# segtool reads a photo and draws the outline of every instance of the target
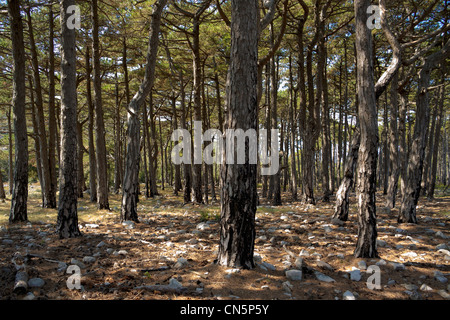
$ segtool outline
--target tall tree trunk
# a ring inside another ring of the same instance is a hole
[[[49,7],[49,48],[48,52],[49,56],[49,75],[48,79],[49,85],[49,98],[48,121],[48,127],[49,131],[48,144],[49,152],[48,150],[50,181],[50,195],[55,195],[55,208],[56,206],[56,196],[58,184],[57,183],[57,174],[56,167],[57,159],[56,155],[57,137],[56,107],[55,102],[55,75],[54,40],[54,17],[52,4]]]
[[[227,87],[227,116],[226,129],[256,130],[258,109],[257,101],[258,47],[258,2],[254,0],[232,0],[231,5],[232,14],[231,21],[231,59],[228,76],[229,81]],[[217,260],[220,265],[232,267],[254,268],[253,256],[255,235],[255,218],[257,199],[257,171],[256,164],[229,164],[223,163],[221,170],[222,184],[221,193],[221,211],[219,251]],[[250,150],[247,143],[245,150]]]
[[[12,129],[11,112],[13,108],[13,105],[11,104],[8,109],[7,114],[8,126],[8,130],[9,160],[9,168],[8,172],[9,176],[9,194],[11,195],[13,194],[14,176],[13,154],[13,144],[12,137],[13,133]]]
[[[184,179],[184,190],[183,195],[184,203],[191,202],[191,186],[192,188],[191,179],[191,165],[187,163],[183,163]],[[179,72],[180,84],[180,88],[181,102],[180,100],[181,108],[181,114],[180,125],[181,129],[187,129],[186,122],[186,115],[187,111],[185,107],[185,86],[183,76],[183,72],[181,69]]]
[[[436,128],[434,140],[434,145],[432,161],[431,166],[431,180],[428,185],[428,190],[427,195],[428,199],[434,199],[434,193],[435,189],[437,174],[437,168],[439,148],[439,143],[440,141],[442,124],[444,116],[445,89],[445,73],[443,72],[442,86],[440,88],[440,93],[441,95],[439,101],[439,110],[436,121]]]
[[[95,117],[94,112],[95,114],[94,106],[92,102],[91,85],[91,70],[89,50],[89,46],[86,46],[85,60],[86,68],[86,96],[88,112],[88,134],[89,156],[89,173],[90,171],[89,179],[90,201],[93,202],[97,202],[97,170],[96,153],[94,143],[94,133]]]
[[[199,28],[200,24],[198,16],[194,16],[193,23],[193,42],[193,54],[194,94],[194,121],[202,121],[201,89],[202,79],[201,69],[200,48],[200,33]],[[195,202],[199,203],[203,203],[202,180],[202,163],[195,163],[195,159],[192,168],[192,177],[194,197]],[[197,139],[194,139],[194,155],[196,150],[201,150],[202,146],[197,144]],[[201,158],[196,161],[201,161]]]
[[[12,46],[12,51],[14,63],[13,74],[13,91],[12,106],[14,114],[15,150],[15,154],[14,181],[11,204],[11,209],[9,218],[9,222],[12,223],[23,221],[27,221],[28,178],[28,144],[25,101],[25,58],[22,17],[21,19],[19,0],[8,0],[8,11],[10,23]]]
[[[357,258],[372,258],[378,256],[376,245],[377,230],[376,229],[376,206],[375,202],[378,137],[377,114],[374,79],[372,40],[371,30],[366,26],[367,18],[367,9],[372,2],[369,0],[361,0],[354,3],[356,27],[356,51],[358,56],[357,63],[358,74],[357,79],[357,85],[359,106],[358,115],[360,123],[361,136],[360,139],[360,146],[358,154],[358,196],[359,200],[358,215],[358,241],[353,255]]]
[[[292,56],[289,56],[289,68],[290,88],[290,92],[291,92],[290,96],[289,117],[290,124],[291,128],[290,135],[290,145],[291,167],[291,173],[290,171],[292,201],[297,201],[298,197],[297,196],[298,193],[297,188],[298,181],[297,183],[296,155],[296,149],[295,144],[296,132],[297,132],[295,124],[296,104],[296,96],[293,92],[294,83],[292,71]]]
[[[272,100],[271,129],[278,129],[278,88],[279,84],[278,77],[278,57],[274,56],[271,60],[272,67],[271,71],[272,85]],[[273,197],[271,202],[273,206],[278,206],[282,204],[281,199],[281,192],[280,169],[270,178],[273,178]],[[273,41],[273,24],[271,28],[272,32],[272,43]],[[271,137],[271,139],[278,139],[278,137]],[[281,145],[283,145],[283,140],[281,140]]]
[[[417,108],[416,113],[416,119],[412,141],[411,150],[409,156],[407,171],[407,176],[405,192],[402,198],[402,203],[398,218],[398,222],[417,223],[416,212],[416,208],[420,195],[422,172],[425,153],[426,136],[427,134],[430,115],[428,100],[428,89],[431,71],[442,61],[450,55],[450,41],[448,41],[441,50],[434,53],[427,57],[419,73],[418,85],[416,103]]]
[[[116,73],[115,94],[115,98],[116,102],[114,116],[114,134],[115,138],[114,145],[114,193],[118,195],[122,182],[122,174],[121,165],[122,161],[121,156],[121,150],[120,145],[121,141],[120,118],[120,109],[119,88],[117,76],[117,71]]]
[[[70,16],[67,12],[68,7],[75,4],[75,0],[61,0],[61,10],[60,14],[61,24],[61,42],[62,46],[61,53],[61,150],[60,177],[59,202],[57,224],[57,231],[60,238],[69,238],[81,236],[81,234],[78,228],[77,203],[77,165],[78,161],[77,152],[77,100],[76,77],[76,33],[74,28],[70,29],[67,24]]]
[[[81,122],[77,122],[76,129],[77,127],[77,143],[78,153],[77,151],[78,158],[77,173],[78,171],[77,178],[78,183],[77,188],[77,193],[79,198],[83,198],[84,187],[85,185],[84,177],[83,158],[84,154],[83,137],[83,128],[82,130],[83,125]]]
[[[136,197],[138,192],[139,177],[140,147],[140,126],[139,119],[140,107],[144,104],[146,96],[150,93],[153,85],[159,40],[160,25],[162,12],[168,0],[159,0],[154,4],[152,16],[146,63],[145,74],[143,81],[140,86],[139,90],[132,99],[128,107],[128,120],[127,143],[127,148],[125,172],[123,182],[123,189],[121,215],[120,220],[132,220],[138,222],[137,207]]]
[[[175,195],[178,195],[178,192],[182,189],[181,174],[181,165],[175,165],[175,174],[173,190]],[[177,113],[176,106],[176,98],[172,96],[172,127],[174,131],[178,129]]]
[[[398,117],[399,102],[398,101],[398,71],[392,81],[391,86],[390,99],[391,111],[390,115],[389,136],[389,150],[390,166],[388,187],[386,199],[386,207],[390,209],[394,208],[396,200],[397,189],[400,171],[399,163],[399,145],[399,137],[397,121]]]
[[[44,201],[41,205],[46,208],[56,208],[56,194],[51,194],[52,189],[50,188],[51,184],[51,180],[49,166],[48,147],[46,130],[45,129],[45,123],[43,105],[42,87],[41,85],[38,58],[35,40],[34,39],[34,32],[31,17],[30,9],[29,6],[26,10],[28,20],[28,29],[30,41],[31,58],[33,73],[34,90],[35,94],[36,116],[38,128],[39,144],[41,159],[40,163],[41,167],[41,186],[44,196]]]
[[[92,0],[92,24],[93,46],[93,61],[94,83],[94,101],[95,111],[96,151],[97,173],[97,203],[98,209],[103,209],[110,210],[108,196],[108,182],[107,165],[104,118],[103,114],[102,97],[100,61],[99,25],[98,10],[98,0]]]

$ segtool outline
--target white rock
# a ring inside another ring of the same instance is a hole
[[[349,272],[350,275],[350,279],[353,281],[360,281],[361,279],[361,273],[359,269],[355,269]]]
[[[301,269],[303,264],[303,259],[301,257],[297,257],[294,263],[295,266],[299,269]]]
[[[285,272],[286,276],[289,280],[298,281],[300,281],[302,278],[302,271],[300,270],[293,269]]]
[[[352,292],[347,290],[348,291],[344,292],[343,297],[344,300],[356,300],[356,299],[353,293]]]
[[[300,257],[304,256],[302,257],[308,257],[310,256],[309,252],[303,249],[302,249],[299,255]]]
[[[421,291],[433,291],[433,289],[427,285],[426,284],[422,284],[420,288]]]
[[[178,258],[176,264],[175,262],[174,268],[181,268],[187,265],[188,264],[188,260],[184,258],[180,257],[182,258]]]
[[[320,272],[316,271],[315,270],[315,274],[316,278],[320,281],[327,282],[334,282],[336,281],[332,278]]]
[[[417,257],[418,256],[417,253],[416,253],[412,251],[408,251],[410,252],[403,253],[402,256],[413,258]]]
[[[445,299],[449,300],[450,298],[450,294],[448,293],[444,290],[440,290],[439,289],[438,294]]]
[[[123,221],[122,224],[123,225],[127,228],[125,229],[133,229],[135,228],[135,224],[134,221],[126,220],[127,221]]]

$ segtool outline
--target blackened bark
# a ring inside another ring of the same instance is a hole
[[[92,0],[92,21],[93,49],[94,95],[95,116],[96,146],[97,182],[97,203],[98,209],[105,209],[109,210],[108,189],[107,161],[106,154],[105,128],[103,112],[101,86],[100,54],[99,31],[98,4],[98,0]]]
[[[20,11],[19,0],[8,0],[8,12],[10,21],[13,61],[14,59],[13,78],[13,91],[12,106],[14,114],[15,150],[15,164],[13,178],[14,182],[12,194],[11,207],[9,222],[11,223],[23,221],[27,221],[28,176],[28,144],[25,103],[25,56],[23,34],[23,26]]]
[[[398,100],[398,71],[394,77],[391,84],[391,95],[390,99],[391,111],[390,115],[389,136],[389,149],[390,167],[388,187],[386,199],[386,206],[390,209],[394,208],[395,206],[399,175],[400,174],[399,161],[399,141],[398,126],[397,122],[399,105]]]
[[[97,172],[96,155],[94,143],[94,126],[95,118],[94,111],[95,113],[94,106],[92,101],[91,86],[91,71],[89,50],[89,46],[87,46],[85,55],[86,73],[86,96],[88,111],[88,133],[89,155],[89,173],[90,171],[89,179],[90,201],[93,202],[97,202]]]
[[[76,77],[76,36],[75,29],[71,29],[66,25],[70,16],[67,12],[68,7],[75,4],[75,0],[61,0],[60,6],[61,8],[60,16],[61,22],[61,115],[61,149],[59,202],[57,224],[57,231],[60,238],[66,238],[79,237],[81,233],[78,228],[77,203],[77,166],[78,162],[77,151],[77,100]]]
[[[405,192],[402,198],[402,203],[398,218],[398,222],[417,223],[416,212],[416,208],[420,195],[423,164],[425,155],[426,139],[430,115],[428,100],[428,89],[431,71],[442,61],[450,55],[450,41],[448,41],[441,50],[429,55],[426,59],[419,73],[418,85],[416,103],[417,108],[416,113],[416,119],[412,141],[411,149],[408,162],[406,183]]]
[[[49,193],[55,197],[55,208],[56,206],[56,194],[58,185],[57,182],[57,176],[56,165],[58,161],[56,156],[57,134],[56,109],[55,100],[55,75],[54,40],[54,18],[52,4],[49,7],[49,52],[48,50],[49,58],[49,77],[48,75],[49,88],[48,126],[49,131],[48,144],[49,152],[48,150],[50,180]]]
[[[358,241],[353,255],[357,258],[372,258],[378,256],[376,244],[377,231],[376,228],[376,206],[375,202],[378,136],[377,114],[374,79],[372,42],[371,31],[366,24],[368,18],[367,9],[371,5],[371,0],[362,0],[354,2],[356,29],[356,51],[358,56],[357,63],[358,74],[357,79],[357,87],[359,107],[358,114],[360,125],[361,134],[360,141],[360,146],[358,154],[358,179],[357,186],[359,202],[358,215]]]
[[[227,112],[226,129],[241,129],[245,131],[249,129],[257,130],[257,93],[258,29],[258,2],[254,0],[233,0],[231,4],[232,8],[231,31],[231,60],[229,70],[227,90]],[[232,267],[254,268],[253,254],[255,235],[255,216],[257,200],[257,190],[256,177],[257,171],[256,164],[229,164],[223,163],[221,170],[222,183],[221,194],[221,211],[219,251],[217,260],[219,264]],[[246,153],[250,150],[247,142]]]

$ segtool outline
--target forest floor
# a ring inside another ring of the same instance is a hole
[[[418,208],[418,224],[397,224],[397,208],[388,213],[384,208],[384,196],[377,194],[378,259],[357,259],[353,257],[357,236],[356,197],[351,197],[349,220],[341,226],[331,224],[330,219],[333,212],[333,200],[329,203],[320,202],[315,206],[285,200],[283,206],[273,207],[261,201],[257,211],[255,255],[256,267],[251,270],[237,270],[213,264],[217,254],[219,236],[218,221],[220,206],[218,202],[207,205],[182,204],[182,196],[175,196],[168,190],[153,199],[141,199],[138,205],[139,223],[123,224],[119,222],[120,195],[110,195],[111,211],[97,210],[96,205],[89,202],[87,193],[79,202],[79,223],[83,237],[60,240],[55,232],[57,210],[41,209],[39,187],[35,185],[29,196],[29,223],[8,225],[10,200],[0,204],[0,299],[103,300],[130,299],[134,300],[149,299],[242,299],[259,300],[284,299],[344,299],[344,293],[351,292],[357,300],[406,299],[440,300],[449,299],[450,253],[450,196],[441,195],[431,202],[421,198]],[[24,259],[29,278],[41,278],[35,287],[29,287],[27,292],[21,295],[13,293],[17,260],[21,255]],[[67,284],[69,277],[66,267],[75,264],[81,267],[81,290],[69,290]],[[372,265],[377,265],[380,271],[381,289],[369,289],[367,283],[372,274],[365,271]],[[288,279],[286,273],[290,269],[302,270],[301,280]],[[317,275],[325,275],[330,278],[319,280]]]

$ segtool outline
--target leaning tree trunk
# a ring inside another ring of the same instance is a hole
[[[423,164],[425,155],[426,139],[430,115],[430,110],[428,102],[428,89],[431,71],[442,61],[444,61],[450,54],[450,40],[445,45],[441,50],[434,53],[427,57],[419,73],[418,85],[416,103],[417,108],[416,113],[416,119],[412,141],[411,149],[408,162],[406,184],[405,189],[405,193],[403,194],[401,207],[398,218],[398,222],[417,223],[416,212],[416,208],[420,195]]]
[[[144,79],[139,88],[139,90],[132,99],[128,107],[127,151],[126,156],[125,172],[123,182],[123,189],[121,215],[120,220],[132,220],[138,222],[137,208],[137,204],[139,164],[140,160],[140,125],[139,120],[140,108],[144,103],[146,98],[150,92],[153,85],[159,40],[160,25],[162,12],[168,0],[158,0],[154,5],[152,16],[149,41],[147,55],[147,62]]]
[[[25,99],[25,57],[23,35],[23,26],[20,11],[19,0],[10,0],[8,3],[8,12],[10,20],[12,47],[12,51],[14,63],[13,76],[13,93],[12,104],[14,115],[15,149],[15,163],[13,181],[14,181],[12,194],[11,207],[9,222],[12,223],[22,221],[27,221],[28,176],[28,144]]]
[[[358,115],[360,123],[360,146],[358,154],[358,184],[357,184],[359,203],[358,214],[358,241],[353,255],[357,258],[370,258],[377,257],[376,239],[377,235],[376,224],[376,206],[375,202],[378,136],[376,100],[375,93],[373,62],[372,37],[371,30],[366,26],[367,18],[367,9],[372,1],[369,0],[355,1],[354,7],[355,9],[356,33],[356,51],[358,56],[357,63],[358,74],[357,79],[357,87],[359,106]]]
[[[257,86],[258,32],[258,2],[254,0],[231,0],[232,15],[231,22],[231,60],[229,69],[227,91],[227,116],[226,129],[257,130]],[[223,163],[221,169],[222,184],[221,195],[221,211],[219,251],[217,260],[220,265],[233,267],[254,268],[253,256],[255,235],[255,218],[257,199],[257,171],[256,164],[230,164]],[[249,146],[247,142],[245,149],[249,153]]]
[[[344,174],[339,188],[336,194],[336,201],[335,210],[334,214],[332,218],[333,222],[339,224],[339,221],[348,221],[349,197],[349,190],[353,187],[354,181],[354,174],[356,167],[358,156],[358,152],[360,145],[360,134],[359,127],[357,124],[357,128],[353,136],[349,151],[344,168]]]
[[[52,194],[53,189],[51,187],[51,174],[49,166],[48,146],[47,141],[47,135],[45,127],[45,123],[43,105],[43,98],[41,85],[37,50],[34,38],[33,22],[32,24],[30,9],[26,9],[28,21],[28,30],[30,42],[31,61],[33,72],[33,81],[35,93],[35,97],[36,115],[40,153],[41,157],[40,165],[41,167],[41,186],[44,196],[42,206],[45,208],[56,208],[56,194]]]
[[[61,239],[81,236],[81,234],[78,228],[77,205],[77,166],[78,162],[77,155],[77,99],[76,76],[76,33],[74,29],[70,29],[67,25],[68,20],[70,16],[67,12],[68,7],[75,4],[75,0],[61,0],[61,42],[62,46],[61,53],[61,125],[60,178],[59,201],[57,224],[57,231]]]

